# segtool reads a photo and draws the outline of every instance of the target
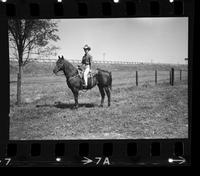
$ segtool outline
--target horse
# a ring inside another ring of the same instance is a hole
[[[97,68],[96,73],[88,78],[88,85],[85,89],[85,87],[83,87],[83,80],[80,75],[78,70],[79,69],[75,67],[68,61],[62,56],[63,57],[58,56],[58,61],[57,59],[56,64],[53,70],[53,72],[56,76],[59,71],[63,71],[64,75],[65,75],[67,84],[68,86],[71,90],[74,96],[74,99],[75,103],[73,107],[73,109],[77,109],[79,105],[78,103],[78,99],[79,91],[87,89],[85,90],[91,89],[97,85],[99,89],[101,96],[101,102],[99,106],[102,107],[103,107],[104,102],[105,94],[106,93],[108,100],[108,108],[111,104],[111,100],[112,80],[112,73],[108,71]]]

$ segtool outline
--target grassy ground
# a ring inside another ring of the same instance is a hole
[[[61,76],[57,77],[52,75],[38,75],[36,76],[24,75],[23,80],[23,105],[20,107],[15,106],[16,98],[16,77],[11,74],[10,81],[10,139],[15,140],[19,140],[72,139],[125,139],[130,138],[134,139],[143,138],[187,138],[188,130],[188,105],[187,83],[186,74],[182,81],[179,81],[179,76],[175,77],[175,86],[169,86],[169,72],[165,70],[158,72],[158,84],[154,86],[154,71],[144,71],[139,72],[139,87],[135,86],[135,72],[130,69],[120,69],[120,67],[111,70],[113,77],[113,85],[111,107],[107,108],[107,99],[105,99],[105,105],[103,108],[97,107],[100,103],[100,95],[97,87],[85,93],[81,91],[79,98],[80,108],[77,110],[71,110],[74,102],[72,93],[66,84],[65,78]]]

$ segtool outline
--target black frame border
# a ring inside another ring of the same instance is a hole
[[[8,0],[7,3],[0,2],[0,43],[1,59],[0,61],[4,68],[1,72],[1,79],[3,79],[1,97],[6,97],[2,100],[0,123],[0,166],[5,166],[5,158],[11,158],[10,166],[36,165],[71,166],[83,166],[82,159],[79,149],[79,145],[83,143],[89,144],[86,150],[89,150],[88,157],[93,157],[104,156],[104,144],[110,143],[112,150],[110,158],[111,160],[111,166],[151,166],[172,165],[166,160],[170,157],[179,157],[180,153],[187,161],[182,165],[191,165],[191,143],[192,113],[192,99],[193,73],[194,51],[194,14],[195,0],[175,0],[174,3],[169,3],[169,0],[120,0],[119,3],[115,3],[111,0],[63,0],[61,4],[54,0]],[[154,17],[189,17],[188,54],[188,88],[189,102],[188,106],[189,114],[189,130],[188,139],[153,139],[101,140],[55,140],[51,141],[47,140],[22,141],[17,141],[9,140],[9,67],[8,34],[7,20],[10,18],[50,18],[54,19],[63,18],[125,18]],[[60,162],[56,161],[55,148],[56,144],[62,144],[64,147],[64,152],[63,161]],[[137,156],[127,156],[127,147],[129,143],[136,143],[138,147]],[[160,143],[160,156],[152,156],[151,147],[153,143]],[[31,156],[31,144],[39,144],[41,155],[37,156]],[[38,14],[31,16],[30,11],[30,3],[39,4],[39,16]],[[159,13],[151,14],[150,2],[158,2],[160,8]],[[126,3],[135,3],[135,14],[127,13]],[[179,13],[174,12],[176,8],[174,4],[180,1],[183,5],[182,13],[178,12]],[[60,14],[56,14],[54,6],[56,4],[65,10]],[[8,156],[8,148],[16,148],[16,155],[12,156]],[[176,145],[181,146],[182,145],[181,153],[176,151]],[[104,7],[112,11],[108,14],[104,8],[105,13],[102,13]],[[86,10],[80,10],[78,6],[87,7]],[[15,9],[13,13],[9,13],[9,8]],[[102,5],[103,3],[108,5]]]

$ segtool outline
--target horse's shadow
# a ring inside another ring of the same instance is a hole
[[[54,104],[50,104],[36,105],[37,109],[39,107],[54,107],[62,109],[74,109],[74,103],[69,103],[55,102]],[[97,106],[99,106],[92,103],[79,103],[79,107],[83,107],[90,108]]]

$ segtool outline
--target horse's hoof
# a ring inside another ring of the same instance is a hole
[[[108,107],[110,107],[110,104],[108,104]]]
[[[76,110],[77,108],[78,110],[78,106],[73,106],[72,109]]]

